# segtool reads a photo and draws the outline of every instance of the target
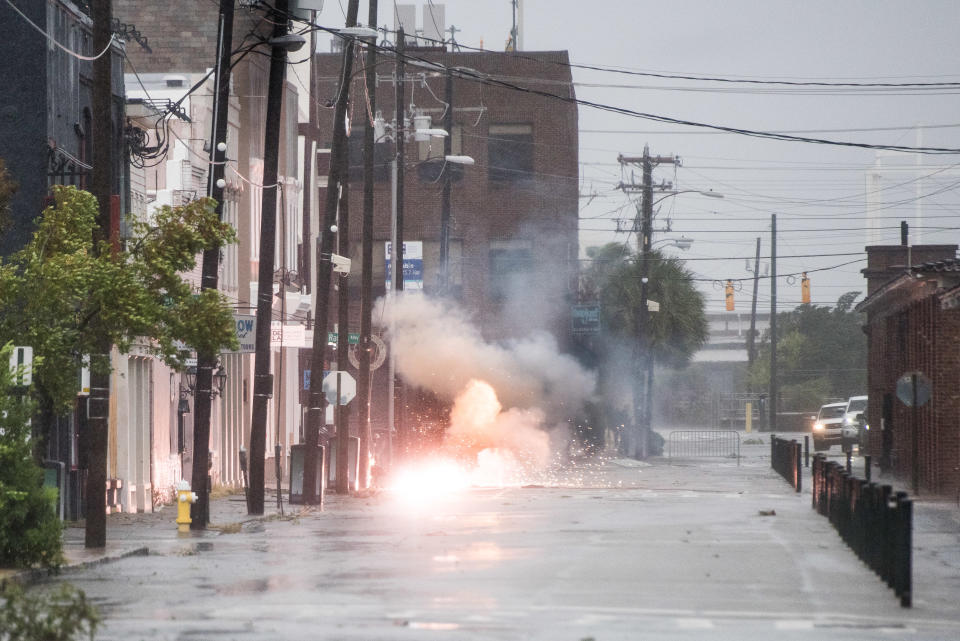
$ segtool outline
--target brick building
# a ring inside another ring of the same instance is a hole
[[[456,171],[452,189],[450,247],[450,294],[473,314],[488,339],[514,337],[535,329],[548,329],[567,345],[570,332],[569,307],[576,290],[578,190],[577,113],[576,104],[457,77],[453,83],[454,122],[451,153],[473,157],[476,164]],[[405,144],[404,240],[423,243],[423,291],[434,294],[438,286],[442,180],[437,180],[443,152],[442,138]],[[445,66],[464,67],[493,78],[571,99],[574,93],[566,52],[470,53],[412,49],[410,55]],[[376,151],[374,295],[385,292],[385,245],[391,237],[391,181],[388,163],[394,158],[393,144],[383,141]],[[360,264],[363,129],[369,114],[364,113],[362,77],[357,77],[352,88],[351,177],[351,253],[355,266]],[[408,116],[430,116],[430,128],[442,127],[444,76],[407,66],[405,89]],[[318,99],[321,103],[336,96],[341,56],[337,54],[317,55]],[[376,109],[389,124],[395,113],[395,91],[389,66],[381,66]],[[320,136],[329,143],[333,124],[326,111],[319,121]],[[359,277],[349,279],[354,301],[359,299]],[[511,307],[519,295],[523,300],[524,314],[514,314]]]
[[[566,51],[506,53],[450,51],[409,46],[404,85],[406,113],[411,128],[442,128],[446,102],[453,103],[452,154],[470,156],[476,164],[455,168],[452,180],[448,295],[470,314],[487,340],[496,341],[522,337],[538,329],[552,333],[563,350],[571,345],[570,308],[576,297],[578,238],[578,141],[577,106],[572,101],[574,90]],[[428,295],[438,293],[439,286],[444,144],[442,138],[405,143],[404,174],[404,240],[422,249],[422,289]],[[379,56],[376,114],[366,113],[362,73],[355,73],[351,89],[350,178],[350,255],[354,268],[347,280],[350,294],[350,331],[359,331],[360,316],[362,180],[362,143],[365,128],[379,114],[386,123],[388,134],[395,125],[394,57],[390,53]],[[373,296],[383,296],[388,279],[385,256],[391,233],[391,163],[395,155],[393,142],[380,142],[375,153]],[[332,53],[316,55],[318,99],[321,106],[337,96],[342,55]],[[376,396],[387,388],[384,368],[374,373],[372,419],[375,430],[386,425],[385,402]],[[445,94],[445,74],[414,66],[423,60],[444,67],[464,68],[485,81],[455,76],[450,99]],[[321,110],[319,124],[320,145],[329,147],[332,136],[332,110]],[[507,88],[489,80],[500,80],[518,88]],[[530,93],[526,89],[552,94],[556,97]]]
[[[867,314],[866,332],[868,336],[869,452],[887,469],[907,482],[916,473],[920,491],[952,495],[960,489],[960,342],[960,260],[956,259],[957,245],[924,245],[920,246],[868,246],[868,267],[862,271],[868,279],[868,296],[856,309]],[[897,398],[897,383],[900,378],[918,371],[930,380],[930,401],[915,410]]]

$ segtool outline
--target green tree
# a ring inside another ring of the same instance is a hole
[[[126,353],[135,341],[147,341],[147,348],[174,368],[184,366],[183,344],[215,353],[225,346],[234,346],[231,310],[221,293],[215,290],[196,291],[181,275],[195,267],[197,256],[205,249],[235,241],[234,229],[218,220],[212,199],[200,199],[182,207],[158,209],[149,222],[132,222],[125,249],[113,250],[105,245],[95,253],[92,240],[97,214],[97,202],[91,194],[71,187],[54,187],[55,204],[42,213],[30,243],[0,265],[0,340],[34,347],[34,378],[38,400],[57,410],[66,409],[76,396],[81,355],[97,353],[96,346],[104,339]],[[103,372],[110,367],[106,359],[90,364]]]
[[[777,345],[777,357],[781,407],[788,410],[813,410],[830,399],[843,399],[865,392],[867,344],[862,328],[863,316],[853,310],[854,303],[860,292],[853,291],[843,294],[833,308],[808,304],[801,305],[789,312],[782,312],[777,315],[778,338]],[[749,378],[755,389],[763,389],[769,381],[770,347],[769,331],[761,337],[757,358],[750,369]]]
[[[39,403],[40,419],[35,442],[41,442],[49,417],[69,409],[78,391],[81,360],[89,354],[91,370],[102,374],[110,371],[109,355],[101,354],[100,345],[112,345],[125,354],[136,342],[175,368],[182,368],[186,355],[183,344],[215,354],[223,347],[236,347],[231,310],[219,290],[197,290],[181,275],[195,268],[198,255],[236,240],[233,228],[219,220],[212,200],[203,198],[177,208],[161,207],[146,221],[129,221],[125,247],[113,247],[108,241],[93,246],[98,209],[95,197],[72,187],[53,187],[54,204],[42,213],[30,242],[0,265],[0,341],[33,346],[34,354],[32,395]],[[106,461],[106,440],[88,451],[91,466]]]
[[[660,311],[648,313],[649,342],[653,351],[654,359],[658,364],[678,368],[684,367],[693,355],[707,340],[708,334],[703,295],[693,285],[693,276],[680,259],[666,256],[654,249],[648,256],[649,263],[647,291],[648,300],[659,303]],[[598,271],[603,275],[600,295],[602,324],[608,333],[619,338],[635,342],[639,340],[642,258],[621,244],[619,255],[612,244],[599,253],[599,257],[621,256],[603,266],[598,265]]]
[[[642,258],[626,244],[612,243],[599,247],[588,248],[587,254],[591,260],[581,278],[581,300],[598,302],[601,308],[601,334],[581,347],[582,358],[599,371],[600,387],[603,398],[603,425],[606,431],[617,431],[629,420],[632,394],[631,383],[635,376],[636,350],[639,343],[639,314],[641,295]],[[652,251],[648,256],[648,299],[660,303],[659,311],[649,313],[647,329],[654,359],[657,365],[680,369],[688,364],[692,356],[706,340],[708,334],[703,297],[693,284],[692,275],[680,260]]]
[[[34,459],[31,451],[29,418],[32,412],[32,404],[23,391],[14,388],[10,371],[6,364],[9,360],[11,347],[8,343],[0,352],[0,449],[0,567],[28,567],[38,564],[49,567],[58,566],[62,561],[61,524],[54,508],[56,501],[55,490],[43,487],[43,472]]]

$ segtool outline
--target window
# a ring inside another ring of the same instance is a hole
[[[533,160],[534,154],[532,125],[526,124],[500,124],[490,126],[488,132],[488,153],[489,179],[494,182],[503,183],[520,182],[532,179],[534,165]]]
[[[529,284],[529,279],[533,271],[533,259],[530,241],[492,241],[489,253],[490,266],[489,275],[489,291],[491,299],[498,300],[523,292]]]

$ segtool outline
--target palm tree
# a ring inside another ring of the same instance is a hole
[[[636,397],[639,371],[641,278],[642,270],[641,257],[626,244],[611,243],[601,247],[588,249],[587,256],[592,259],[582,278],[581,296],[586,300],[597,300],[601,306],[602,333],[591,352],[599,370],[607,425],[625,425],[632,399]],[[681,369],[688,364],[693,354],[707,341],[707,327],[703,296],[694,286],[691,273],[680,259],[665,256],[655,249],[648,254],[648,300],[659,302],[659,311],[648,314],[647,336],[654,363]]]

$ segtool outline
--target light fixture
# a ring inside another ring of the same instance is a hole
[[[197,382],[197,366],[190,366],[185,369],[183,374],[187,385],[180,384],[180,396],[181,398],[179,410],[183,410],[186,396],[195,394]],[[213,389],[211,389],[210,394],[212,399],[222,394],[227,377],[224,367],[217,362],[216,369],[212,374]]]
[[[267,42],[270,46],[280,48],[289,53],[295,52],[302,48],[306,41],[304,37],[298,34],[293,34],[289,33],[284,35],[270,38]]]
[[[472,157],[464,155],[447,155],[443,157],[445,161],[452,164],[465,165],[474,165],[475,161]]]
[[[346,37],[367,38],[376,38],[379,34],[377,30],[373,28],[361,26],[356,26],[352,27],[347,27],[340,29],[330,30],[338,35]]]

